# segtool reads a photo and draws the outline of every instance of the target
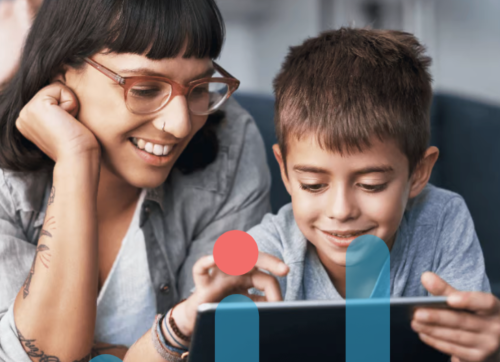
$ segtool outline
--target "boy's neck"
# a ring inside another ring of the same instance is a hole
[[[338,293],[345,299],[346,291],[346,267],[336,264],[318,249],[316,249],[318,256],[326,271],[330,279]]]

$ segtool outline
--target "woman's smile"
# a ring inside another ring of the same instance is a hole
[[[177,144],[167,144],[157,141],[134,137],[128,139],[134,148],[135,152],[140,158],[140,159],[149,164],[156,166],[163,166],[167,164],[175,158],[175,152]]]

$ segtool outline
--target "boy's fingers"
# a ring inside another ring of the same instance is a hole
[[[454,292],[449,296],[447,301],[450,306],[454,308],[460,309],[464,309],[476,312],[483,315],[492,315],[500,313],[500,301],[493,295],[489,293],[477,292]]]
[[[414,331],[418,333],[422,333],[435,338],[452,343],[462,346],[469,347],[476,347],[482,344],[481,337],[476,333],[461,330],[453,328],[448,328],[439,326],[424,324],[414,321],[412,321],[411,325]]]
[[[482,361],[487,357],[484,352],[478,349],[465,347],[435,338],[422,333],[418,335],[422,341],[428,345],[446,354],[454,356],[466,361]]]
[[[194,264],[193,269],[193,278],[196,285],[205,285],[209,282],[210,278],[209,272],[211,268],[215,267],[215,263],[213,255],[208,255],[201,258]]]
[[[256,265],[257,268],[266,270],[277,276],[284,276],[288,273],[289,269],[287,265],[282,261],[278,258],[272,255],[260,251]]]
[[[272,302],[277,301],[281,301],[282,299],[280,288],[279,284],[275,277],[260,271],[256,271],[250,275],[252,280],[252,284],[256,289],[264,291],[266,298],[266,300]]]
[[[431,272],[424,272],[421,277],[421,281],[423,285],[432,295],[439,296],[447,296],[456,291],[456,289],[451,286],[437,275]]]
[[[413,320],[417,322],[433,326],[437,326],[465,330],[473,332],[482,332],[485,328],[485,322],[481,317],[467,312],[450,310],[430,309],[418,308],[415,313]]]

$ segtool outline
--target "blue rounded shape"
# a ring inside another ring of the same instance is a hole
[[[94,358],[89,362],[123,362],[121,359],[115,356],[104,354],[106,355],[101,355]]]
[[[390,362],[390,253],[387,246],[383,240],[373,235],[364,235],[357,238],[348,246],[346,257],[346,362],[374,361],[381,362]]]
[[[259,362],[259,312],[253,300],[245,296],[235,294],[224,298],[218,305],[215,314],[215,362]]]

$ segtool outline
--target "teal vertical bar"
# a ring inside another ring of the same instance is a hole
[[[249,298],[242,295],[235,294],[227,297],[221,301],[217,307],[215,314],[215,362],[259,362],[259,314],[256,304]]]
[[[101,355],[94,358],[89,362],[122,362],[122,360],[117,357],[110,355],[104,354],[106,355]]]
[[[347,249],[346,260],[346,362],[363,362],[367,361],[390,362],[390,253],[384,241],[374,235],[363,235],[352,242]]]

